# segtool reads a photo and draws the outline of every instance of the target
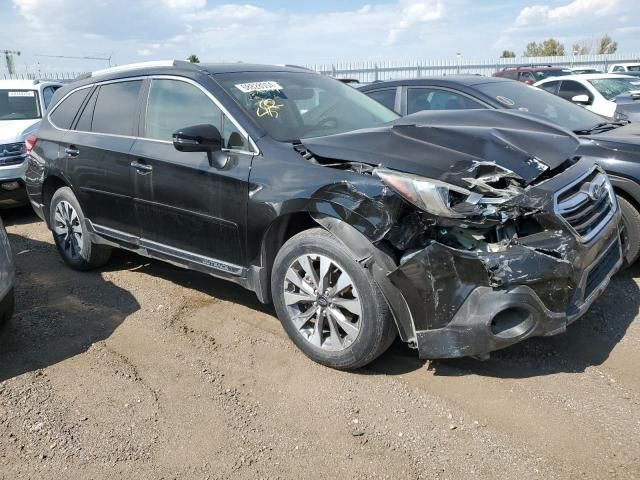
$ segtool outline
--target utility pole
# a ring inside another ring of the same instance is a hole
[[[2,54],[4,55],[8,72],[10,76],[15,74],[15,67],[13,59],[13,55],[21,56],[21,52],[19,51],[6,50],[2,50]]]

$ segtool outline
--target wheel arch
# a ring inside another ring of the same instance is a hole
[[[42,201],[46,224],[50,229],[50,214],[49,207],[51,199],[57,190],[63,187],[67,187],[71,188],[70,184],[61,175],[51,174],[44,180],[42,188]]]

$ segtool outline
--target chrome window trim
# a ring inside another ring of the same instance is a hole
[[[227,110],[218,99],[197,82],[186,77],[167,74],[152,75],[131,77],[102,81],[84,85],[70,91],[51,108],[47,114],[47,119],[51,126],[59,131],[66,132],[76,132],[86,134],[139,140],[152,141],[170,144],[173,142],[162,140],[152,139],[144,137],[95,132],[90,132],[82,130],[78,130],[64,129],[59,127],[52,121],[51,116],[67,97],[76,92],[85,89],[107,84],[150,79],[168,79],[180,81],[191,84],[200,89],[229,119],[248,140],[252,150],[222,149],[224,151],[234,152],[255,155],[259,155],[260,151],[255,142],[252,138],[233,116]],[[145,119],[148,102],[148,97],[145,106]],[[150,87],[147,93],[149,95]]]

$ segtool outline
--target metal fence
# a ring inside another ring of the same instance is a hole
[[[79,72],[63,71],[61,72],[48,72],[18,73],[11,75],[5,72],[6,73],[1,74],[0,79],[9,80],[53,80],[67,82],[75,79],[85,72]]]
[[[509,66],[528,65],[544,65],[574,67],[591,67],[606,71],[611,63],[634,62],[640,62],[640,53],[638,54],[582,55],[574,56],[536,57],[502,58],[476,61],[460,58],[441,60],[421,60],[409,62],[395,62],[391,61],[371,62],[360,62],[306,65],[310,68],[324,75],[341,78],[352,78],[364,82],[397,78],[408,78],[432,75],[473,74],[491,75],[498,70]]]

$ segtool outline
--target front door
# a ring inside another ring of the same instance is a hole
[[[151,82],[141,138],[136,140],[131,151],[133,177],[137,213],[142,232],[142,244],[151,250],[183,258],[212,268],[233,272],[234,266],[245,265],[245,238],[249,172],[253,156],[247,137],[220,109],[208,92],[189,80],[154,78]],[[200,124],[215,125],[223,135],[225,151],[229,156],[228,167],[221,171],[211,166],[205,153],[179,152],[172,145],[172,133],[182,128]]]

